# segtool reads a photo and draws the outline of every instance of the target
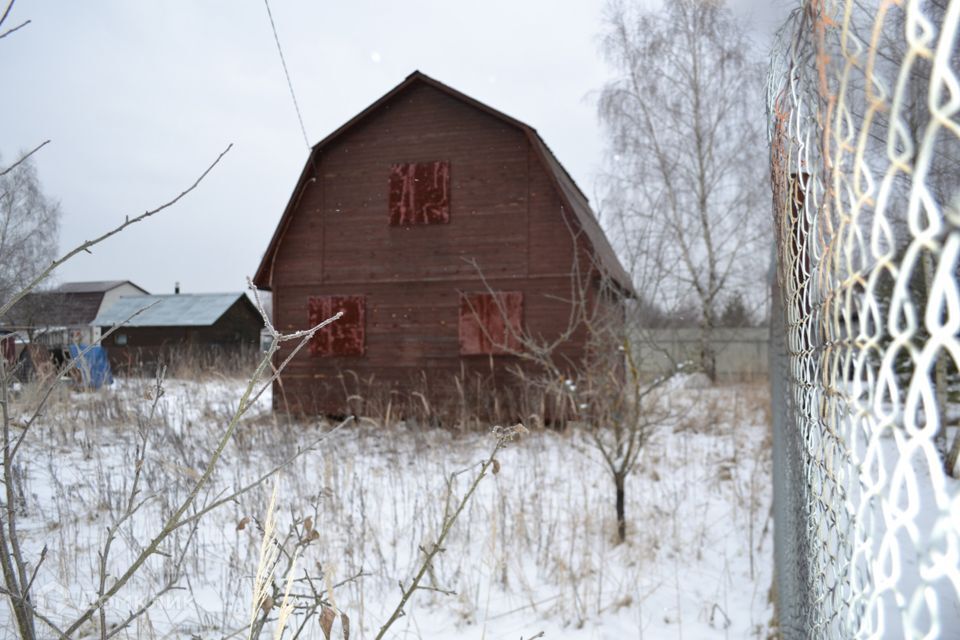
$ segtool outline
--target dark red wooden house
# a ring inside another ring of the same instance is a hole
[[[380,388],[425,389],[436,396],[452,392],[454,376],[479,374],[504,385],[508,383],[507,369],[519,359],[503,350],[511,346],[506,323],[535,336],[558,336],[567,327],[572,271],[589,275],[590,287],[599,287],[601,276],[623,295],[631,291],[630,281],[592,213],[588,201],[534,129],[416,71],[380,99],[314,146],[256,273],[255,285],[273,293],[273,322],[282,332],[303,329],[341,310],[345,316],[315,337],[313,343],[292,361],[282,376],[282,400],[294,412],[342,412],[349,389],[340,378],[347,371],[351,380],[373,380]],[[584,348],[582,331],[562,346],[557,357],[579,358]],[[282,401],[279,387],[274,402]]]

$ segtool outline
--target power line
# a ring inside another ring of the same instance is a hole
[[[280,42],[268,0],[264,0],[272,30],[279,54],[283,69],[295,109],[305,144],[309,151],[310,145],[302,116],[292,83]]]

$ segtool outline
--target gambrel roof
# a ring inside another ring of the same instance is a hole
[[[436,89],[457,100],[482,111],[522,131],[551,179],[564,206],[572,212],[587,238],[598,265],[620,290],[628,295],[634,295],[632,280],[620,262],[599,224],[586,197],[534,128],[464,94],[418,71],[414,71],[401,83],[312,147],[310,154],[295,188],[258,268],[253,282],[259,289],[272,289],[272,266],[280,241],[293,213],[298,198],[321,151],[338,138],[371,115],[393,98],[415,84],[421,83]]]

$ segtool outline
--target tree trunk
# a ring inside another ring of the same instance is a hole
[[[31,605],[29,601],[29,593],[22,594],[12,561],[12,555],[9,550],[2,528],[7,526],[6,522],[0,517],[0,551],[3,555],[1,559],[4,585],[8,592],[8,598],[16,620],[19,636],[23,640],[33,640],[36,636],[34,629]]]
[[[702,370],[712,383],[716,382],[716,356],[713,343],[713,335],[714,321],[713,314],[704,303],[704,308],[700,332],[700,358]]]
[[[25,584],[25,579],[22,570],[18,576],[19,565],[15,553],[18,549],[17,530],[11,523],[15,517],[14,469],[10,453],[12,447],[10,426],[11,422],[9,410],[9,387],[13,380],[8,370],[4,355],[0,352],[0,418],[2,422],[3,452],[2,459],[5,490],[5,503],[1,508],[7,512],[0,516],[0,567],[2,571],[3,585],[7,592],[21,640],[31,640],[36,638],[32,606],[29,595],[29,584]],[[5,534],[8,529],[12,537],[9,541]]]
[[[625,541],[626,537],[625,502],[625,475],[618,473],[613,475],[616,489],[616,505],[617,523],[618,541],[621,543]]]

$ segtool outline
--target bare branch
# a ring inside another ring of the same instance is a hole
[[[231,149],[233,145],[230,143],[191,185],[174,198],[156,208],[145,212],[133,218],[127,217],[120,225],[92,240],[86,241],[68,252],[53,262],[38,275],[23,289],[0,307],[0,317],[4,316],[14,305],[28,293],[34,289],[58,267],[76,255],[82,252],[89,252],[90,248],[119,233],[128,227],[144,220],[174,205],[196,188]]]
[[[159,545],[174,531],[181,525],[187,511],[191,508],[200,492],[208,483],[227,445],[231,439],[241,419],[253,404],[252,400],[257,384],[270,362],[280,343],[279,339],[271,345],[270,350],[263,355],[256,369],[250,377],[236,409],[205,466],[204,470],[178,508],[168,517],[159,530],[136,558],[105,592],[86,608],[65,630],[67,636],[73,634],[95,614],[103,604],[119,592],[138,571],[148,558],[159,551]],[[302,336],[298,349],[306,344],[317,331],[333,320],[327,320],[311,329],[296,333]]]
[[[13,7],[15,0],[10,0],[2,15],[0,15],[0,25],[1,27],[9,15]]]
[[[374,640],[381,640],[393,624],[404,615],[404,607],[408,601],[417,590],[429,588],[420,584],[421,580],[432,567],[433,558],[443,549],[443,543],[464,508],[485,476],[489,468],[495,464],[497,453],[513,438],[527,431],[522,425],[506,428],[500,427],[494,428],[494,434],[497,438],[496,444],[488,457],[483,460],[479,471],[473,480],[468,490],[458,503],[456,508],[450,516],[445,515],[438,538],[427,550],[420,548],[424,553],[424,557],[417,572],[409,585],[405,588],[401,586],[401,598],[391,615],[378,632]]]
[[[31,23],[29,19],[15,27],[11,28],[4,32],[0,34],[0,39],[2,39],[24,27],[25,27]]]
[[[25,154],[12,165],[0,173],[0,178],[14,170],[18,166],[27,160],[42,148],[51,142],[49,139],[43,142],[33,149]]]

